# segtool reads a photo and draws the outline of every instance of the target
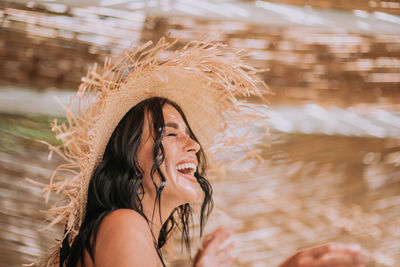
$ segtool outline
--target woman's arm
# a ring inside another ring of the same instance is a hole
[[[124,267],[139,266],[154,267],[162,265],[154,246],[153,236],[145,219],[138,213],[132,210],[126,209],[121,209],[111,213],[110,215],[106,216],[101,224],[98,232],[94,254],[94,266],[99,267]]]

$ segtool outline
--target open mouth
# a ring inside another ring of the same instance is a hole
[[[176,168],[180,174],[184,175],[185,177],[190,176],[191,180],[193,180],[196,169],[197,169],[195,164],[191,163],[185,163],[183,164],[179,164]]]

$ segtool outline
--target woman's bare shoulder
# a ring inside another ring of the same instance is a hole
[[[157,253],[154,246],[154,240],[146,220],[136,211],[128,209],[121,209],[113,212],[105,217],[100,225],[95,246],[95,267],[118,266],[141,266],[145,264],[148,266],[157,266],[159,261]]]
[[[123,230],[119,227],[121,227],[125,230],[130,231],[137,232],[137,230],[143,230],[142,233],[146,233],[151,235],[150,229],[146,220],[142,215],[135,211],[130,209],[119,209],[112,212],[104,218],[101,224],[100,228],[103,228],[103,231],[114,231]],[[121,226],[116,228],[115,226]]]

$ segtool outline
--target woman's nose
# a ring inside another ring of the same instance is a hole
[[[186,143],[184,148],[185,150],[185,152],[194,151],[196,154],[200,149],[200,147],[199,143],[194,140],[189,136],[186,136]]]

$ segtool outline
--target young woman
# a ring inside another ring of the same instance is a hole
[[[229,132],[239,124],[245,125],[266,115],[256,114],[243,101],[247,96],[261,97],[266,87],[256,75],[256,71],[242,62],[239,54],[226,49],[220,44],[201,42],[195,42],[171,54],[168,49],[173,45],[162,40],[152,48],[147,44],[125,52],[111,62],[107,60],[105,66],[99,71],[96,65],[88,72],[75,97],[67,107],[67,123],[61,124],[54,122],[53,129],[62,146],[49,148],[64,157],[66,162],[55,170],[46,189],[49,193],[53,191],[63,193],[63,198],[49,211],[55,218],[53,222],[65,221],[65,233],[61,241],[46,258],[46,265],[76,266],[165,266],[161,250],[174,230],[181,230],[183,242],[190,253],[190,235],[192,227],[192,203],[200,203],[199,223],[201,236],[208,216],[212,208],[212,189],[208,181],[207,169],[215,170],[218,165],[215,155],[233,144],[238,148],[241,144],[246,148],[246,142]],[[234,244],[225,242],[232,233],[220,227],[204,239],[202,246],[194,260],[194,266],[229,266],[231,259],[229,252]],[[247,107],[247,113],[241,111],[240,107]],[[228,117],[234,118],[230,123],[225,123]]]
[[[109,140],[102,159],[95,170],[89,186],[85,217],[78,235],[75,239],[69,252],[65,255],[67,266],[162,266],[164,263],[159,250],[165,243],[170,230],[176,225],[180,225],[186,246],[190,248],[190,234],[191,203],[202,197],[199,191],[203,190],[203,202],[201,212],[202,228],[212,206],[212,190],[210,184],[204,177],[205,160],[204,153],[192,131],[180,107],[165,98],[154,97],[144,100],[132,108],[120,121]],[[220,265],[229,260],[227,248],[216,253],[199,256],[196,260],[196,265],[203,266],[205,260]],[[227,232],[219,230],[206,247],[213,246],[218,247],[228,236]]]
[[[64,237],[46,261],[48,265],[91,267],[112,267],[137,266],[156,267],[165,265],[161,251],[174,229],[180,229],[185,246],[190,252],[190,234],[192,211],[191,203],[202,200],[199,223],[201,235],[212,206],[212,189],[207,179],[207,168],[218,166],[218,153],[225,152],[230,148],[237,149],[241,147],[244,155],[248,144],[247,135],[235,135],[235,128],[258,122],[266,117],[244,101],[249,96],[262,98],[267,86],[256,76],[256,70],[243,63],[237,53],[227,50],[218,44],[194,42],[160,61],[160,55],[172,46],[162,40],[154,47],[148,48],[147,44],[106,63],[105,68],[98,72],[95,66],[83,80],[75,99],[67,108],[67,124],[54,123],[53,129],[63,145],[50,148],[60,154],[68,161],[55,170],[47,190],[61,192],[65,195],[60,204],[49,211],[56,216],[54,223],[64,219],[66,225]],[[298,252],[281,266],[363,266],[363,261],[357,249],[348,245],[330,244]],[[234,245],[227,241],[232,232],[220,228],[204,238],[202,245],[193,262],[196,267],[230,266],[232,258],[230,252]],[[56,183],[53,178],[61,171],[71,172],[72,176],[59,176]]]

